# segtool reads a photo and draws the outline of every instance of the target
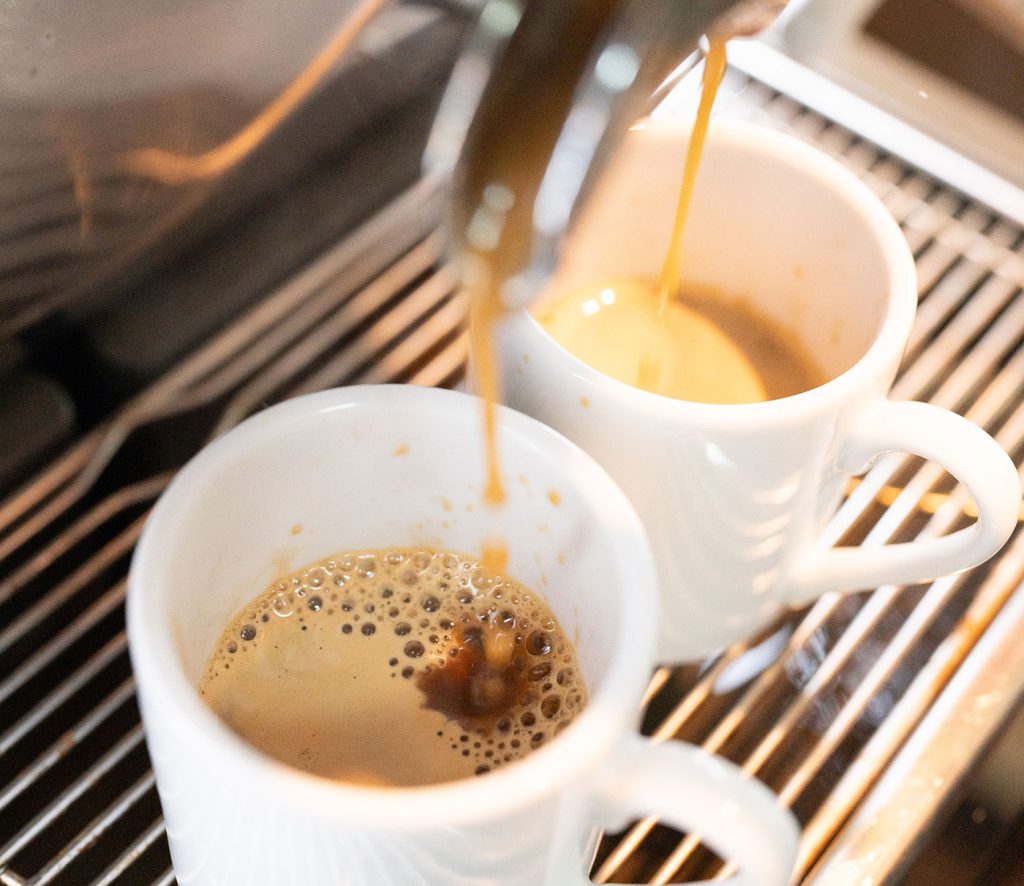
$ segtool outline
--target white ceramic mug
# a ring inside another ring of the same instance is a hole
[[[128,592],[128,633],[144,723],[178,882],[183,886],[362,884],[369,886],[567,886],[585,883],[599,831],[652,813],[683,830],[699,833],[721,856],[740,865],[733,884],[780,886],[787,881],[797,852],[795,823],[766,788],[730,765],[682,743],[653,744],[636,733],[635,722],[653,662],[657,600],[651,555],[639,520],[622,493],[591,459],[555,432],[506,408],[499,412],[499,437],[509,494],[508,506],[492,512],[480,508],[482,469],[480,402],[462,393],[409,387],[365,386],[317,393],[272,407],[219,438],[181,471],[154,509],[133,559]],[[484,537],[506,538],[510,555],[509,574],[543,594],[576,646],[590,701],[571,726],[527,758],[480,777],[423,788],[385,789],[344,784],[299,772],[262,755],[230,731],[200,700],[196,684],[227,621],[277,576],[342,550],[421,545],[477,553]]]
[[[829,157],[793,138],[746,124],[722,123],[712,126],[699,174],[684,243],[682,283],[740,298],[798,337],[831,380],[819,387],[775,402],[717,406],[664,398],[613,380],[580,361],[556,343],[525,310],[510,316],[501,331],[507,403],[556,428],[596,458],[629,496],[645,524],[656,558],[662,596],[660,658],[670,662],[698,657],[749,635],[790,606],[829,592],[927,580],[977,564],[998,550],[1015,527],[1021,494],[1017,473],[1008,456],[977,425],[935,406],[886,399],[910,333],[917,303],[914,261],[896,223],[867,187]],[[578,220],[556,273],[538,298],[538,304],[580,286],[623,277],[656,280],[666,253],[690,130],[690,122],[656,118],[631,130],[617,160]],[[946,537],[868,549],[822,549],[815,541],[837,505],[848,477],[890,449],[934,459],[965,484],[978,505],[978,522]]]

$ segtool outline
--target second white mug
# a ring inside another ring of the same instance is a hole
[[[763,627],[784,608],[825,593],[930,579],[980,563],[1000,548],[1016,525],[1021,493],[1016,467],[990,436],[962,417],[928,404],[895,402],[886,398],[911,331],[917,296],[914,262],[897,224],[868,188],[828,156],[788,136],[741,123],[712,126],[697,184],[685,239],[682,285],[742,298],[771,320],[795,334],[831,380],[784,400],[736,405],[695,404],[652,394],[603,375],[558,345],[526,310],[509,317],[500,333],[507,403],[559,430],[595,457],[627,493],[643,519],[655,553],[661,589],[660,659],[685,660],[708,654]],[[538,298],[538,306],[582,286],[618,279],[656,280],[669,240],[690,129],[689,122],[660,119],[637,125],[573,232],[560,267]],[[821,548],[816,539],[839,502],[847,478],[890,449],[934,459],[967,486],[978,506],[978,522],[949,536],[875,548]]]

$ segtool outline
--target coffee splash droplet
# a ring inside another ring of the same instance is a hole
[[[526,657],[512,644],[498,643],[497,636],[507,636],[496,625],[486,624],[478,627],[457,626],[452,635],[447,656],[441,659],[439,666],[418,675],[417,684],[424,695],[424,706],[440,712],[466,729],[493,726],[498,719],[504,718],[520,696],[526,679]]]

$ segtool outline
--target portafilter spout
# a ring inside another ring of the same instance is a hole
[[[724,36],[754,33],[766,25],[785,4],[785,0],[486,0],[475,33],[455,68],[427,147],[426,168],[450,177],[449,236],[455,254],[484,254],[506,306],[526,304],[555,265],[561,240],[625,130],[648,109],[658,90],[686,58],[694,58],[699,38],[710,31]]]

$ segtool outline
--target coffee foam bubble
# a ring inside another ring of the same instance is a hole
[[[439,711],[436,733],[437,751],[458,758],[460,774],[481,774],[524,757],[566,728],[586,703],[586,691],[575,660],[575,652],[547,605],[529,590],[506,576],[492,575],[474,559],[448,551],[393,549],[344,553],[321,561],[277,582],[250,604],[226,629],[200,686],[203,695],[216,696],[218,676],[265,643],[280,645],[280,627],[298,625],[301,632],[314,627],[326,643],[357,644],[360,672],[380,666],[375,678],[400,681],[415,692],[409,703]]]

